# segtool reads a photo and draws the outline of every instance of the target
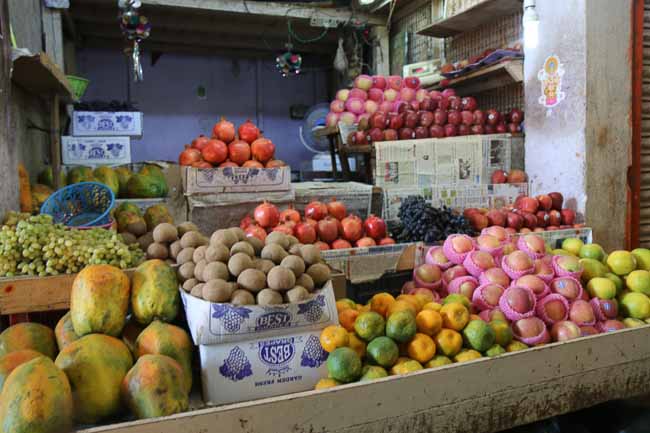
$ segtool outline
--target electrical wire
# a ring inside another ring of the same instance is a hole
[[[304,39],[293,31],[292,22],[289,18],[287,22],[288,24],[288,30],[290,37],[303,44],[315,43],[325,38],[330,29],[324,28],[320,35],[313,38]]]

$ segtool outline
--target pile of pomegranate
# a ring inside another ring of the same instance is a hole
[[[354,88],[339,90],[334,101],[330,105],[330,112],[326,118],[327,126],[335,126],[340,122],[347,125],[358,124],[358,130],[349,134],[348,145],[364,145],[374,142],[429,138],[440,138],[465,135],[521,132],[524,115],[522,111],[515,108],[505,115],[494,109],[483,111],[478,108],[477,100],[473,96],[459,97],[453,89],[427,91],[420,88],[420,81],[417,77],[381,76],[360,75],[354,82]]]
[[[245,232],[247,236],[255,236],[264,241],[268,233],[276,231],[295,236],[300,244],[314,244],[322,250],[364,247],[395,244],[394,240],[388,236],[386,222],[382,219],[372,214],[363,221],[358,215],[348,214],[345,204],[333,198],[327,203],[312,201],[305,208],[303,215],[291,206],[281,211],[274,205],[268,202],[264,202],[256,207],[252,217],[248,215],[241,220],[240,226]]]
[[[584,224],[576,224],[576,214],[574,210],[567,208],[563,208],[564,200],[563,195],[559,192],[552,192],[548,194],[542,194],[535,197],[525,196],[519,196],[512,206],[499,209],[487,209],[469,208],[464,210],[463,214],[475,230],[479,231],[492,226],[504,227],[508,234],[538,232],[584,227]]]
[[[194,139],[190,145],[186,145],[184,150],[179,154],[179,164],[183,166],[189,166],[197,168],[230,167],[263,168],[275,168],[287,165],[284,161],[274,159],[275,151],[275,145],[271,140],[263,136],[255,124],[248,120],[242,124],[236,129],[234,124],[222,117],[220,121],[215,124],[210,138],[204,135],[200,135]]]
[[[471,312],[487,322],[501,320],[509,323],[515,339],[530,346],[556,341],[563,341],[624,328],[624,324],[617,320],[618,305],[616,299],[603,299],[592,297],[580,279],[585,268],[577,256],[552,256],[547,254],[544,240],[537,234],[527,234],[515,241],[503,227],[495,226],[485,229],[476,239],[465,235],[450,235],[441,246],[434,246],[427,251],[424,264],[414,268],[413,279],[402,288],[403,293],[433,295],[435,302],[451,295],[470,306]]]

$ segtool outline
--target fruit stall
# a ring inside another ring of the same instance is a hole
[[[491,433],[521,427],[523,433],[537,431],[528,425],[617,400],[644,397],[650,380],[650,246],[640,242],[638,202],[631,179],[623,194],[609,190],[622,177],[617,155],[630,153],[607,150],[610,166],[593,163],[610,141],[614,147],[627,140],[593,122],[592,105],[562,91],[562,79],[574,82],[575,56],[566,56],[566,41],[539,42],[549,52],[542,65],[530,39],[531,23],[563,16],[532,0],[316,0],[298,6],[269,1],[46,1],[34,11],[30,2],[0,2],[0,168],[8,180],[0,184],[0,433],[423,432]],[[589,132],[576,138],[565,127]]]

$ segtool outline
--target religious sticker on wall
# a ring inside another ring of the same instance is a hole
[[[547,58],[544,63],[544,67],[538,72],[538,79],[540,80],[542,93],[539,99],[540,104],[547,108],[547,115],[551,114],[553,108],[560,104],[565,99],[566,95],[562,90],[562,78],[565,72],[564,67],[557,55],[552,55]]]

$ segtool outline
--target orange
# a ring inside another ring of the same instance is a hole
[[[314,389],[317,390],[331,388],[336,386],[341,385],[341,383],[333,379],[329,378],[324,378],[319,380]]]
[[[354,330],[360,338],[368,342],[376,338],[385,334],[385,322],[384,317],[375,312],[369,311],[360,314],[354,324]]]
[[[431,302],[433,302],[434,298],[433,299],[433,294],[418,293],[418,294],[413,295],[419,303],[420,307],[421,308],[422,308],[427,304]]]
[[[370,305],[358,305],[358,311],[362,313],[371,311]]]
[[[333,351],[338,348],[348,346],[349,342],[349,338],[348,333],[343,327],[335,325],[331,325],[322,330],[320,337],[320,342],[323,349],[329,353]]]
[[[434,338],[437,348],[439,353],[448,357],[451,357],[455,355],[460,351],[462,347],[463,341],[462,337],[460,333],[454,330],[448,329],[442,329]]]
[[[410,359],[404,362],[396,364],[390,369],[390,375],[397,375],[406,374],[415,371],[422,370],[423,368],[421,364],[417,360]]]
[[[407,310],[411,311],[414,316],[417,314],[417,308],[413,306],[412,302],[408,302],[403,300],[397,300],[389,305],[386,313],[386,317],[388,317],[394,313],[399,311],[403,311]]]
[[[464,305],[458,302],[453,302],[445,305],[441,308],[440,312],[443,322],[443,327],[454,330],[459,331],[465,327],[469,321],[469,311]]]
[[[471,349],[464,349],[458,353],[454,358],[454,362],[458,362],[459,363],[469,361],[480,358],[482,357],[481,353],[475,350]]]
[[[405,301],[411,304],[415,309],[415,314],[421,310],[422,306],[422,305],[419,300],[413,295],[409,295],[403,294],[398,296],[396,299],[398,301]]]
[[[436,347],[435,343],[431,337],[422,333],[417,333],[413,339],[408,344],[408,353],[411,358],[421,363],[425,363],[432,359],[436,352]]]
[[[378,293],[373,296],[371,300],[370,305],[371,310],[376,312],[380,314],[385,317],[387,317],[387,313],[388,309],[395,301],[394,297],[388,293]]]
[[[432,310],[438,312],[439,312],[442,307],[442,306],[440,303],[436,302],[429,302],[423,306],[423,310]]]
[[[357,317],[360,313],[359,311],[351,309],[347,309],[339,312],[339,321],[342,327],[343,327],[348,331],[354,331],[354,324]]]
[[[429,336],[433,336],[437,334],[442,328],[442,318],[440,314],[436,311],[432,310],[423,310],[416,315],[416,320],[417,332],[425,334]]]
[[[412,359],[406,356],[399,356],[395,364],[396,365],[406,362],[411,360]]]
[[[356,303],[353,301],[347,298],[342,298],[344,299],[337,300],[336,303],[337,312],[340,314],[343,311],[347,309],[356,309],[357,307]]]
[[[356,352],[362,360],[365,356],[366,352],[366,343],[362,340],[353,332],[348,332],[349,340],[348,346]]]

